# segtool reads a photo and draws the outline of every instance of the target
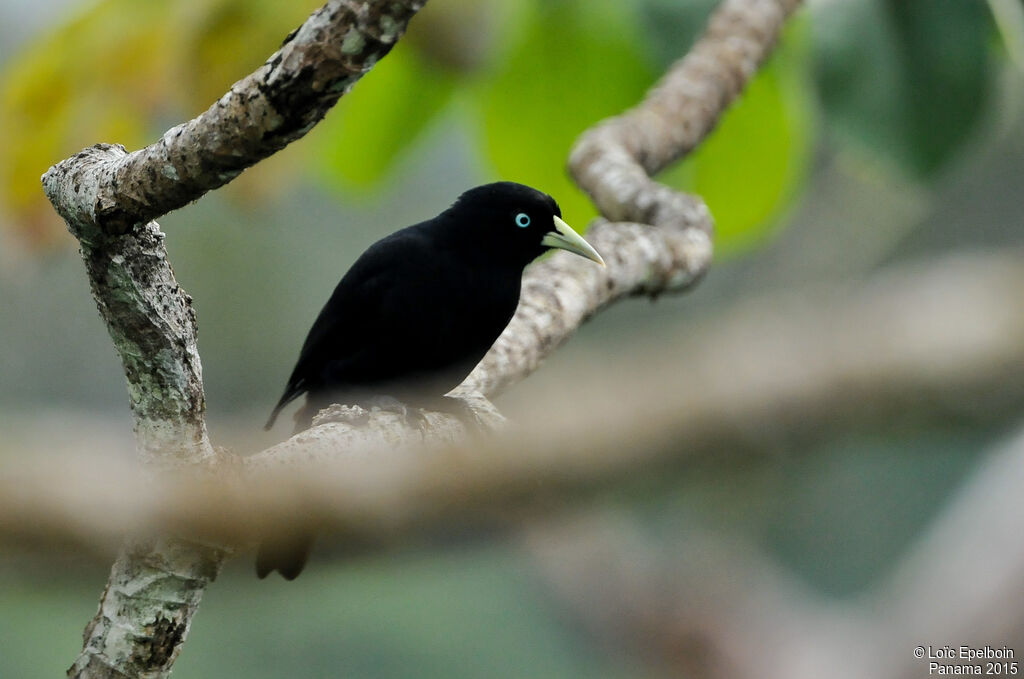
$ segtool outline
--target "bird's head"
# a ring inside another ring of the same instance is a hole
[[[492,255],[524,266],[548,249],[562,249],[584,257],[604,266],[604,262],[599,253],[561,218],[559,206],[551,196],[530,187],[512,182],[497,182],[476,187],[463,193],[446,213],[453,225],[464,232],[462,236],[476,247],[485,247],[492,251]]]

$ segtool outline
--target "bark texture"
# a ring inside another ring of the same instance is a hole
[[[201,364],[196,345],[196,321],[191,299],[178,285],[166,256],[164,236],[155,222],[144,223],[125,234],[111,234],[98,223],[98,194],[114,180],[109,170],[128,156],[122,147],[103,144],[85,150],[43,175],[44,187],[80,244],[93,295],[124,367],[139,451],[144,462],[154,468],[171,468],[211,462],[215,456],[207,436],[204,417],[205,407]]]
[[[390,50],[424,0],[330,0],[297,29],[260,69],[238,82],[201,116],[168,131],[154,144],[130,154],[120,145],[98,144],[50,168],[42,179],[46,194],[80,243],[92,291],[124,367],[141,461],[153,472],[187,469],[220,469],[232,461],[216,453],[207,436],[201,366],[196,343],[196,321],[190,297],[178,286],[166,256],[162,233],[153,219],[190,202],[235,178],[240,172],[305,134],[355,81]],[[113,567],[97,613],[85,630],[83,651],[69,671],[69,677],[165,677],[170,671],[205,588],[216,576],[229,548],[168,537],[127,541]]]

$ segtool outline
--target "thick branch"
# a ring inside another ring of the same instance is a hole
[[[45,192],[80,244],[93,294],[124,366],[140,455],[151,470],[221,463],[206,435],[201,367],[196,344],[196,322],[190,298],[177,284],[167,259],[162,234],[153,219],[226,183],[248,167],[304,135],[350,86],[390,50],[424,0],[331,0],[309,18],[259,70],[234,85],[229,92],[200,116],[165,133],[158,142],[130,154],[121,146],[99,144],[57,164],[42,177]],[[73,677],[162,677],[170,670],[205,587],[216,575],[228,549],[168,537],[160,540],[128,540],[114,565],[96,616],[86,629],[84,650],[68,673]]]
[[[75,171],[68,177],[71,184],[60,186],[50,198],[64,209],[69,229],[78,238],[94,298],[124,367],[139,449],[144,462],[155,467],[178,467],[199,462],[210,462],[215,455],[206,434],[204,415],[205,407],[201,365],[196,342],[196,321],[191,298],[179,287],[165,255],[164,236],[155,222],[146,223],[123,235],[111,236],[96,227],[91,214],[77,210],[77,200],[98,193],[104,166],[127,156],[121,147],[100,145],[84,150],[65,163]]]

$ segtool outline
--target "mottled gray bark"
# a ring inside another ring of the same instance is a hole
[[[216,457],[207,437],[204,416],[205,409],[201,365],[196,342],[196,321],[191,299],[178,285],[165,254],[164,235],[152,220],[123,234],[111,234],[96,221],[96,208],[102,188],[114,180],[108,170],[129,156],[122,147],[104,144],[86,149],[48,172],[43,179],[45,190],[79,242],[93,294],[124,367],[139,451],[145,464],[157,468],[171,468],[211,462]]]
[[[354,82],[390,50],[424,0],[332,0],[312,15],[259,70],[241,80],[202,115],[165,133],[157,143],[129,154],[122,146],[99,144],[53,166],[43,177],[43,189],[80,243],[93,294],[124,366],[140,458],[153,471],[222,467],[231,460],[217,454],[207,438],[201,366],[196,343],[196,324],[190,298],[178,285],[168,262],[159,226],[152,220],[224,184],[250,166],[304,135]],[[229,548],[170,537],[128,540],[115,562],[95,618],[85,630],[83,651],[69,671],[70,677],[163,677],[170,671],[205,587],[215,578]]]
[[[98,145],[54,166],[42,178],[48,197],[79,239],[95,297],[124,363],[142,458],[153,469],[233,466],[233,461],[215,452],[206,436],[200,362],[195,347],[195,322],[188,296],[175,284],[158,227],[152,220],[230,181],[242,170],[305,134],[355,81],[392,47],[423,2],[412,0],[332,0],[311,16],[259,70],[242,80],[201,116],[167,132],[158,142],[130,155],[120,146]],[[608,271],[598,272],[557,256],[528,270],[520,311],[497,345],[462,389],[491,394],[529,373],[587,317],[609,302],[630,294],[656,294],[685,288],[699,277],[711,259],[710,220],[704,204],[649,182],[654,149],[669,142],[668,159],[679,157],[689,147],[672,142],[674,125],[708,131],[774,43],[782,21],[795,0],[726,0],[694,49],[697,66],[680,67],[686,77],[669,77],[627,120],[634,120],[604,153],[585,137],[573,161],[574,172],[608,218],[655,224],[657,231],[635,224],[599,224],[590,235],[609,260]],[[116,563],[95,619],[86,630],[85,650],[70,671],[72,677],[166,676],[174,660],[205,586],[214,578],[228,548],[170,539],[129,541]],[[350,429],[318,427],[319,450],[345,455]],[[411,433],[397,425],[372,432],[382,445],[404,441]],[[656,109],[680,105],[685,109],[655,122]],[[602,187],[635,185],[644,189],[610,194]],[[488,422],[489,406],[481,400],[475,410]],[[631,137],[649,135],[647,143],[633,144]],[[680,96],[694,87],[702,88],[696,96]],[[722,77],[728,81],[724,89],[714,84]],[[629,181],[613,179],[624,171]]]

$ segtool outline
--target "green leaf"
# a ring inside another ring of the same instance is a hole
[[[990,7],[1008,56],[1018,69],[1024,71],[1024,4],[1019,0],[989,0]]]
[[[320,166],[327,178],[343,187],[369,187],[384,179],[400,157],[402,151],[409,146],[450,100],[456,79],[454,75],[425,61],[412,46],[401,42],[374,69],[340,100],[336,110],[330,113],[317,132],[320,148]]]
[[[16,217],[10,223],[37,244],[51,243],[65,231],[44,197],[38,178],[50,165],[88,145],[103,141],[137,144],[143,139],[145,115],[159,99],[160,84],[167,79],[169,37],[159,28],[166,19],[168,4],[105,0],[30,45],[6,65],[0,93],[0,144],[8,161],[0,164],[0,187],[4,202]]]
[[[994,64],[988,48],[995,29],[986,3],[960,0],[860,0],[846,3],[826,3],[816,15],[817,82],[830,127],[836,136],[875,157],[885,158],[914,175],[927,178],[941,169],[960,149],[981,118],[994,83]]]
[[[740,97],[724,115],[718,126],[693,154],[678,166],[662,174],[660,180],[668,184],[699,195],[706,201],[714,218],[716,253],[726,255],[749,249],[759,243],[771,233],[777,217],[796,195],[803,184],[808,170],[811,145],[816,130],[810,94],[809,76],[804,69],[804,23],[798,18],[785,30],[778,50],[763,66]]]
[[[101,0],[33,42],[5,65],[0,93],[0,143],[8,162],[0,164],[0,192],[16,218],[11,222],[38,244],[57,240],[65,230],[42,193],[38,179],[48,166],[96,142],[117,142],[132,150],[152,140],[153,126],[162,129],[168,121],[203,110],[221,96],[230,84],[255,69],[280,43],[291,27],[299,24],[319,2],[280,3],[273,0],[149,0]],[[246,173],[234,186],[250,184],[273,168],[275,163],[261,163],[258,169]]]
[[[642,52],[643,40],[634,16],[620,3],[609,0],[546,0],[535,5],[521,35],[495,73],[487,75],[475,95],[482,112],[482,141],[485,153],[500,178],[532,185],[553,195],[559,203],[567,221],[580,230],[597,213],[587,197],[575,185],[565,172],[566,160],[572,143],[586,128],[637,103],[654,79],[653,66]]]
[[[182,44],[179,70],[182,82],[187,84],[185,95],[196,112],[205,109],[222,96],[232,84],[258,68],[281,44],[290,31],[305,21],[309,14],[322,4],[322,0],[302,0],[287,2],[276,0],[189,0],[178,10],[180,25],[176,31]]]

